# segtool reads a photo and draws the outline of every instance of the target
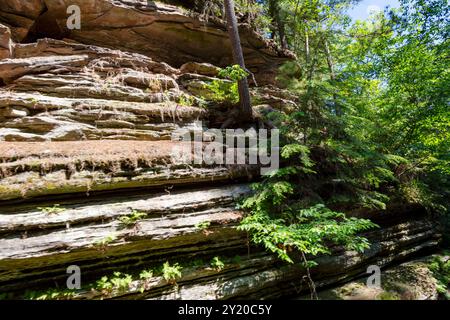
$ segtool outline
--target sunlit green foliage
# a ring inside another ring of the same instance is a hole
[[[131,275],[120,273],[122,272],[114,272],[113,276],[107,277],[109,276],[104,276],[99,280],[95,284],[95,289],[105,294],[109,294],[116,290],[120,292],[123,292],[128,290],[133,280]]]
[[[235,104],[239,103],[238,81],[248,76],[248,73],[244,70],[238,65],[233,65],[220,70],[218,75],[223,79],[218,79],[214,80],[209,83],[205,84],[204,88],[208,93],[208,95],[204,97],[206,100],[210,100],[216,102],[227,102],[231,104]]]
[[[450,261],[447,256],[446,260],[439,256],[435,256],[429,265],[429,269],[433,272],[433,274],[437,281],[437,290],[442,297],[450,301]]]
[[[368,220],[349,217],[342,213],[331,210],[322,203],[304,202],[301,196],[305,189],[303,185],[297,182],[299,176],[315,174],[311,169],[315,165],[309,157],[309,151],[305,146],[297,145],[286,145],[282,151],[282,156],[287,160],[292,159],[292,166],[287,166],[275,172],[263,182],[254,185],[255,194],[244,201],[242,207],[252,213],[244,219],[239,228],[250,233],[254,243],[263,245],[267,249],[277,254],[281,259],[290,263],[295,263],[289,252],[296,250],[306,255],[313,256],[330,253],[329,245],[332,243],[345,246],[350,250],[363,251],[369,247],[368,240],[357,234],[377,226]],[[308,266],[312,266],[313,262],[309,262]],[[311,198],[306,201],[313,201]]]
[[[402,0],[400,9],[376,13],[367,20],[353,23],[345,12],[358,1],[344,0],[331,1],[327,0],[277,1],[278,9],[275,13],[268,10],[273,0],[261,1],[266,9],[265,14],[272,14],[271,36],[282,45],[283,34],[287,47],[296,53],[297,59],[283,66],[278,80],[298,101],[295,110],[287,113],[275,111],[267,117],[281,129],[284,146],[282,153],[284,159],[282,168],[256,186],[255,195],[245,201],[243,207],[251,213],[243,222],[242,229],[250,232],[253,241],[278,254],[282,259],[291,262],[296,251],[312,255],[328,253],[330,243],[338,243],[361,251],[369,245],[359,233],[375,226],[368,221],[348,218],[339,213],[362,209],[375,211],[386,210],[392,203],[419,204],[432,213],[444,213],[449,209],[450,189],[450,174],[449,41],[449,8],[446,0]],[[277,22],[277,13],[282,19]]]
[[[76,292],[74,290],[64,289],[50,289],[48,290],[43,292],[33,291],[27,291],[24,295],[24,299],[29,300],[68,300],[72,299],[75,295]]]
[[[147,216],[147,214],[143,212],[140,212],[136,210],[133,210],[131,214],[124,216],[120,217],[119,220],[122,225],[126,227],[135,226],[137,222],[146,218]]]
[[[225,263],[219,258],[221,257],[215,256],[211,261],[211,267],[213,267],[215,269],[220,272],[220,271],[224,269],[225,265]]]
[[[194,226],[198,229],[201,230],[205,230],[209,228],[211,224],[209,221],[204,221],[199,223],[198,223]]]
[[[170,265],[169,262],[165,262],[162,269],[162,274],[164,279],[168,282],[174,284],[176,283],[177,279],[181,278],[182,275],[181,270],[182,272],[182,267],[177,263],[173,265]]]
[[[46,214],[49,215],[56,215],[65,211],[66,209],[60,206],[59,204],[56,204],[51,207],[40,207],[38,208],[41,212]]]

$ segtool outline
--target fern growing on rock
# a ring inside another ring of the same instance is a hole
[[[310,151],[303,145],[288,145],[283,148],[281,155],[286,159],[296,157],[298,161],[295,165],[285,167],[274,172],[262,182],[253,185],[255,193],[243,202],[242,207],[248,211],[249,215],[243,219],[239,229],[249,232],[254,243],[262,245],[268,250],[276,254],[284,261],[294,263],[293,253],[300,253],[302,263],[308,268],[316,264],[312,261],[307,261],[307,256],[314,257],[323,254],[331,253],[330,245],[341,245],[351,250],[362,252],[370,246],[367,239],[358,234],[378,226],[367,219],[361,219],[353,217],[348,217],[343,213],[337,212],[328,208],[322,203],[317,203],[311,206],[300,197],[302,186],[301,182],[294,182],[301,173],[314,174],[312,169],[314,165],[308,155]]]

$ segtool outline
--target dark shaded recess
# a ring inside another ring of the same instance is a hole
[[[191,9],[195,8],[195,7],[200,5],[205,1],[199,0],[166,0],[161,2],[165,2],[169,4],[180,6]]]
[[[46,38],[50,38],[60,40],[68,36],[69,32],[68,30],[62,30],[59,26],[57,22],[56,18],[53,13],[48,11],[46,8],[45,10],[35,21],[29,32],[25,38],[21,43],[31,43],[35,42],[39,39]]]
[[[172,5],[174,5],[188,9],[201,13],[209,6],[210,6],[212,1],[208,0],[163,0],[161,1]],[[223,5],[223,0],[222,3],[220,1],[215,3],[218,5]]]

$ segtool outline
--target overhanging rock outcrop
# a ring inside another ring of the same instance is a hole
[[[103,0],[58,0],[33,1],[26,6],[15,0],[4,0],[3,11],[0,6],[0,20],[11,25],[15,41],[22,41],[26,32],[30,41],[37,36],[46,36],[42,31],[52,23],[56,29],[60,30],[60,38],[69,38],[85,44],[93,44],[121,50],[137,52],[150,57],[157,61],[163,61],[177,68],[189,61],[208,62],[222,67],[232,64],[231,47],[224,22],[217,19],[210,19],[192,11],[158,1],[154,2],[157,6],[147,6],[148,1]],[[272,42],[265,39],[248,25],[242,24],[240,30],[247,66],[255,75],[260,84],[274,83],[277,69],[284,62],[293,58],[292,53],[280,49]],[[70,5],[78,5],[81,9],[81,29],[70,30],[66,28],[68,18],[67,9]],[[38,35],[33,36],[33,28],[41,31]],[[48,36],[53,36],[50,30]]]

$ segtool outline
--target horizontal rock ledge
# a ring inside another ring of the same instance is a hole
[[[118,116],[121,112],[125,112],[139,116],[147,116],[145,120],[151,123],[158,122],[186,122],[194,120],[201,119],[206,116],[206,111],[200,108],[185,106],[180,106],[172,101],[168,101],[163,103],[159,102],[150,103],[140,102],[120,101],[103,99],[58,97],[36,93],[9,92],[0,90],[0,109],[10,106],[14,106],[26,108],[30,113],[47,113],[51,114],[60,110],[72,110],[77,112],[79,117],[82,117],[84,112],[96,112],[99,114],[103,111],[117,112]]]
[[[72,227],[97,222],[111,221],[129,215],[134,211],[145,213],[147,217],[169,217],[170,214],[212,209],[216,206],[232,206],[239,197],[250,192],[248,185],[242,185],[232,185],[219,188],[202,189],[182,191],[146,196],[139,195],[123,197],[118,195],[112,199],[106,199],[98,203],[85,199],[85,203],[65,206],[61,206],[61,210],[56,214],[47,213],[38,208],[34,208],[16,206],[12,211],[2,211],[0,218],[0,233],[17,234],[21,235],[24,230],[29,234],[47,229]]]
[[[203,269],[185,269],[176,287],[159,277],[155,277],[144,281],[134,281],[127,290],[114,291],[105,295],[95,291],[82,292],[75,294],[74,299],[97,299],[101,298],[130,299],[209,299],[270,298],[277,298],[283,296],[295,296],[307,290],[307,284],[301,282],[305,272],[298,266],[282,265],[280,261],[269,255],[254,255],[248,256],[243,256],[241,263],[226,262],[224,270],[214,270],[207,267]],[[349,251],[337,251],[333,255],[318,257],[319,267],[312,270],[312,274],[318,288],[356,277],[365,273],[369,264],[376,264],[383,267],[420,253],[432,250],[438,243],[438,235],[432,225],[425,221],[418,221],[413,223],[409,223],[371,232],[372,249],[362,254]],[[176,261],[176,257],[172,257],[171,261]],[[147,268],[143,265],[142,270]],[[234,256],[231,251],[229,255]]]

